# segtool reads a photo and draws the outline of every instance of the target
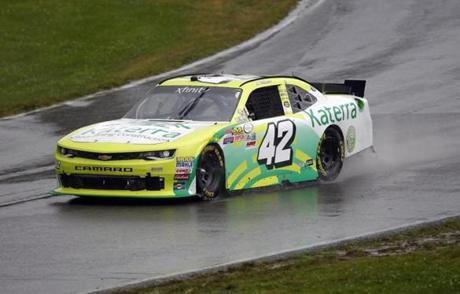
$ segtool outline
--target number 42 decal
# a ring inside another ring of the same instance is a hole
[[[283,120],[276,123],[269,123],[265,135],[259,148],[257,160],[258,160],[259,164],[265,164],[269,170],[275,167],[280,167],[290,165],[292,164],[292,160],[293,152],[291,146],[290,146],[294,140],[296,129],[295,124],[290,120]]]

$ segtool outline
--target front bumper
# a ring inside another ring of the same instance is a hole
[[[84,196],[107,197],[159,198],[187,197],[196,195],[195,175],[192,168],[191,173],[187,175],[177,175],[176,162],[176,158],[157,160],[119,160],[107,161],[79,158],[68,158],[56,152],[56,172],[58,180],[58,186],[53,192],[57,194]]]

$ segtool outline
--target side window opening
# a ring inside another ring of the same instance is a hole
[[[281,101],[277,86],[271,86],[269,87],[265,87],[254,90],[250,95],[246,104],[246,107],[249,113],[249,117],[254,120],[258,120],[273,117],[284,115],[284,110]]]
[[[293,112],[295,113],[306,109],[312,105],[317,101],[315,96],[314,98],[314,96],[303,89],[297,86],[288,84],[287,86],[288,94]]]

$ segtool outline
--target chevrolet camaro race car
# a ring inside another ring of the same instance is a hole
[[[247,75],[213,74],[203,74],[171,78],[161,82],[153,88],[121,119],[94,124],[77,130],[59,140],[55,156],[56,170],[59,186],[53,191],[57,194],[89,196],[156,198],[199,196],[207,200],[212,199],[224,192],[321,179],[326,181],[333,180],[339,175],[345,158],[372,146],[372,124],[368,103],[364,96],[365,81],[349,80],[342,84],[310,83],[297,77],[279,76],[262,77]]]

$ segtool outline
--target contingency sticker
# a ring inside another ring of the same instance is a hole
[[[176,167],[174,180],[189,180],[190,176],[192,172],[193,162],[194,158],[192,157],[177,157],[176,162]]]
[[[242,142],[246,143],[249,142],[256,141],[256,134],[254,131],[254,127],[251,123],[247,123],[242,126],[238,126],[231,129],[226,130],[224,135],[222,144],[225,146],[230,144]],[[253,144],[248,145],[252,146]],[[247,148],[249,146],[247,145],[246,145]]]

